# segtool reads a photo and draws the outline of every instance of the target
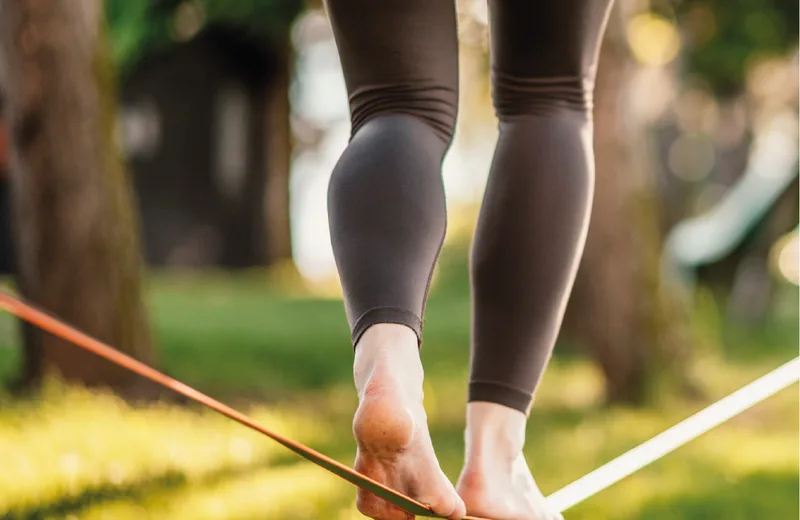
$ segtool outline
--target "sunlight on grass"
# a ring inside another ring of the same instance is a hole
[[[107,518],[138,520],[144,516],[177,520],[209,520],[223,518],[313,519],[329,517],[328,513],[348,505],[354,501],[354,493],[349,485],[314,466],[296,464],[289,467],[264,469],[244,475],[236,480],[195,485],[181,489],[175,492],[157,493],[143,501],[121,503],[108,507],[95,507],[76,517],[82,520],[103,520]]]
[[[264,465],[288,454],[286,450],[262,435],[208,410],[192,410],[161,404],[142,409],[131,408],[111,395],[50,383],[41,398],[34,402],[6,407],[0,415],[0,458],[4,463],[0,478],[0,510],[17,509],[56,500],[63,495],[75,496],[83,489],[107,486],[124,488],[143,480],[175,475],[188,480],[204,477],[221,468],[244,468]],[[281,433],[307,443],[323,442],[331,433],[315,416],[300,416],[275,408],[253,407],[249,411],[256,420]]]

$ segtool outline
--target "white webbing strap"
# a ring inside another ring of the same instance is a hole
[[[564,511],[601,491],[724,422],[789,386],[800,379],[800,357],[794,359],[707,407],[688,418],[552,494],[548,497],[548,501],[559,511]]]

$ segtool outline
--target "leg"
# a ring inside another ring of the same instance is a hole
[[[493,59],[493,96],[500,123],[500,134],[472,250],[471,271],[473,290],[473,343],[467,426],[467,459],[458,488],[471,513],[503,520],[558,518],[558,514],[549,510],[522,457],[526,420],[536,386],[551,354],[584,245],[590,211],[593,182],[591,103],[597,56],[612,0],[563,0],[559,2],[532,2],[528,0],[490,0]]]
[[[457,107],[457,46],[455,12],[453,0],[328,0],[327,7],[333,26],[348,89],[353,129],[350,142],[333,172],[329,190],[329,215],[333,248],[345,296],[345,305],[356,351],[354,374],[360,402],[353,424],[358,447],[356,469],[389,486],[430,505],[440,515],[461,519],[466,507],[440,469],[433,450],[422,403],[422,368],[419,355],[424,308],[431,276],[444,237],[446,216],[441,164],[452,137]],[[380,520],[408,518],[403,511],[359,490],[357,504],[361,513]]]

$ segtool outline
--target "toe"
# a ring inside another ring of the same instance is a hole
[[[564,518],[560,511],[559,511],[550,504],[543,497],[543,504],[545,505],[545,509],[547,513],[546,517],[550,520],[564,520]]]
[[[466,507],[462,499],[456,495],[450,495],[447,499],[443,500],[438,504],[432,506],[433,511],[440,516],[452,520],[462,520],[466,514]]]
[[[455,498],[456,503],[452,513],[447,517],[451,520],[462,520],[467,514],[466,507],[464,501],[460,497],[456,495]]]
[[[544,509],[541,515],[541,519],[552,520],[564,520],[563,516],[558,512],[548,507]]]
[[[467,516],[467,507],[462,499],[457,495],[454,499],[456,503],[452,513],[447,517],[451,520],[460,520],[466,516]]]
[[[434,513],[441,517],[453,520],[461,520],[466,514],[466,507],[464,501],[456,494],[454,490],[449,490],[438,494],[432,497],[422,497],[420,501],[428,505]]]

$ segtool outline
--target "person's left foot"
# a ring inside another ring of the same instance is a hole
[[[481,467],[467,466],[462,473],[457,486],[457,491],[464,501],[469,515],[495,520],[563,520],[563,516],[551,508],[535,482],[522,454],[520,454],[509,469],[503,468],[498,465],[490,464]]]
[[[457,485],[457,491],[464,501],[469,515],[496,520],[563,520],[562,515],[549,504],[539,489],[525,460],[522,450],[524,443],[527,418],[522,412],[494,403],[482,402],[471,402],[467,408],[467,428],[466,432],[467,454],[464,467]]]

